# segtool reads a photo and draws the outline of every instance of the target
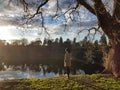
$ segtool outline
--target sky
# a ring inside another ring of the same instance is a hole
[[[64,15],[59,11],[58,13],[59,17],[53,18],[54,14],[56,14],[56,0],[51,0],[43,7],[42,8],[44,11],[43,16],[44,14],[44,19],[45,27],[47,28],[46,31],[42,28],[40,27],[41,25],[41,17],[40,15],[36,15],[31,24],[28,25],[28,26],[24,24],[26,21],[25,17],[24,19],[25,13],[23,9],[23,6],[17,3],[18,2],[13,2],[8,5],[8,1],[10,0],[0,0],[0,39],[10,41],[8,40],[15,39],[20,39],[25,38],[29,40],[30,41],[34,40],[37,38],[39,38],[43,40],[45,38],[55,39],[56,38],[63,37],[64,39],[64,40],[68,38],[72,39],[76,36],[77,40],[81,40],[88,34],[87,29],[88,29],[93,26],[97,27],[97,18],[92,14],[86,10],[84,9],[86,8],[80,7],[80,9],[78,11],[71,15],[71,17],[73,20],[72,22],[70,18],[69,19],[69,15],[70,11]],[[64,2],[66,1],[64,0],[59,0],[59,5],[60,5],[63,12],[65,12],[68,7],[68,4]],[[32,13],[36,10],[37,5],[36,3],[36,6],[32,6],[35,10],[31,9]],[[95,39],[99,39],[101,35],[97,34]],[[25,0],[30,3],[31,1],[34,2],[38,0]],[[85,30],[83,32],[78,34],[81,30]],[[65,28],[65,24],[67,24],[66,30]],[[95,31],[91,31],[91,34],[95,33],[93,32]],[[49,35],[45,32],[47,31],[49,34]],[[13,0],[11,1],[15,1],[17,0]],[[68,0],[71,1],[73,0]],[[31,6],[29,7],[31,8]],[[79,13],[79,17],[78,15]],[[65,19],[66,17],[66,21]],[[65,4],[67,5],[64,5]],[[73,5],[74,7],[74,4]],[[75,17],[77,18],[74,18]]]

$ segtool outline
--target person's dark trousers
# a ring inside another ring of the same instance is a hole
[[[70,67],[68,66],[66,68],[65,66],[65,71],[64,75],[66,73],[69,79],[70,69]]]

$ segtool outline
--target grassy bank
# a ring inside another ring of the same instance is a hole
[[[91,75],[79,75],[71,76],[69,80],[67,80],[65,76],[61,76],[52,78],[44,78],[40,79],[36,78],[24,79],[20,79],[8,80],[0,81],[0,90],[120,90],[120,79],[118,78],[113,77],[109,75],[98,75],[95,74]]]

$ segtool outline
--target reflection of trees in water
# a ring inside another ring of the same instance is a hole
[[[18,70],[25,71],[29,69],[30,70],[38,72],[42,72],[45,76],[47,72],[48,73],[54,72],[52,73],[56,74],[59,74],[60,75],[64,73],[64,68],[63,63],[58,63],[60,64],[55,63],[51,64],[47,63],[49,64],[30,64],[18,65],[20,66],[16,65],[9,65],[3,66],[1,67],[5,67],[7,68],[2,68],[2,70],[6,70],[6,69],[10,70],[10,69],[14,70]],[[78,74],[77,70],[78,72],[80,69],[84,70],[86,74],[89,74],[101,72],[103,69],[104,68],[100,65],[95,63],[96,64],[85,63],[78,61],[74,61],[73,59],[71,69],[71,74]]]
[[[10,65],[5,69],[8,70],[18,70],[25,71],[30,70],[38,72],[42,72],[45,76],[47,72],[48,73],[51,73],[52,72],[56,74],[62,75],[64,72],[64,66],[62,65],[57,64],[55,65],[46,64],[42,65],[44,64],[36,65],[31,65],[33,64],[29,65],[23,64],[25,65],[14,66],[16,65]],[[80,66],[74,65],[71,67],[71,72],[72,74],[76,74],[76,71],[80,69],[81,68],[77,68]],[[4,69],[3,68],[3,70],[4,70]]]
[[[41,65],[41,70],[43,71],[44,75],[47,73],[54,72],[52,73],[58,74],[56,73],[61,74],[62,74],[63,68],[63,66],[59,65]]]

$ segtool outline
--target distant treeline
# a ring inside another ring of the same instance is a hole
[[[107,43],[107,41],[105,35],[103,35],[99,41],[97,40],[93,42],[89,41],[86,36],[82,41],[76,42],[76,38],[75,38],[72,40],[68,39],[65,41],[64,42],[62,37],[61,37],[54,40],[48,39],[45,38],[43,42],[39,39],[28,44],[27,40],[25,39],[19,40],[15,40],[10,44],[6,43],[6,42],[1,40],[0,43],[0,62],[1,66],[3,61],[6,66],[12,65],[33,65],[46,64],[55,65],[59,65],[63,66],[64,54],[65,53],[64,49],[67,47],[71,48],[73,57],[72,64],[73,67],[77,68],[81,68],[87,72],[89,73],[90,69],[93,72],[101,71],[103,69],[104,57],[105,57],[107,52],[108,52]],[[89,67],[89,71],[88,69]]]

